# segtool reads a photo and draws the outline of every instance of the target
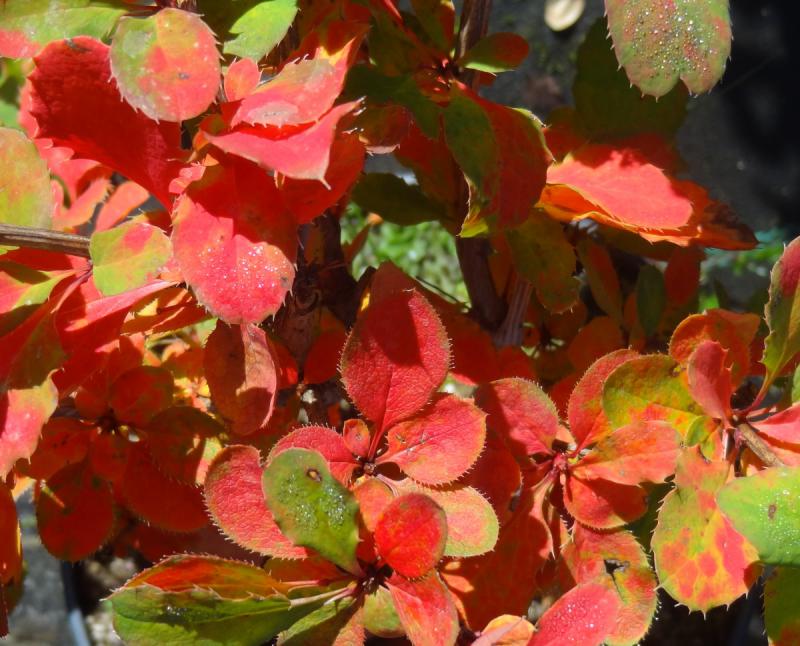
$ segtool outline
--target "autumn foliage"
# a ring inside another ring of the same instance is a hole
[[[731,38],[726,0],[680,1],[670,16],[653,0],[606,0],[608,19],[591,29],[579,53],[574,106],[558,109],[548,119],[485,99],[481,89],[525,59],[528,45],[514,33],[485,33],[483,0],[466,1],[460,18],[450,0],[412,0],[407,12],[390,0],[218,2],[207,1],[7,0],[0,5],[0,56],[20,60],[19,129],[0,128],[0,636],[21,590],[24,564],[14,497],[32,487],[41,542],[59,560],[80,561],[103,549],[153,564],[110,595],[116,631],[129,644],[362,644],[368,638],[406,637],[415,646],[638,643],[656,620],[659,588],[694,612],[732,604],[768,572],[764,602],[768,636],[776,645],[797,643],[800,525],[800,389],[795,371],[800,351],[800,241],[789,244],[773,271],[766,315],[717,308],[698,312],[701,266],[707,247],[744,251],[757,241],[730,209],[687,178],[672,139],[692,94],[710,90],[722,73]],[[353,277],[351,260],[381,219],[405,226],[436,220],[455,237],[470,304],[464,305],[387,263]],[[340,223],[350,202],[373,214],[353,241],[343,246]],[[391,155],[415,180],[370,171],[369,158]]]

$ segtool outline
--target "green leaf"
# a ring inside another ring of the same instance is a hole
[[[413,115],[419,127],[428,138],[438,138],[440,108],[422,92],[413,77],[409,75],[391,76],[384,75],[374,68],[366,65],[355,65],[348,74],[342,96],[343,100],[353,100],[365,96],[369,102],[376,104],[394,103],[407,108]]]
[[[446,215],[444,208],[424,194],[418,186],[406,184],[401,178],[389,173],[371,173],[363,176],[352,191],[352,200],[366,211],[373,212],[390,222],[403,225],[411,225],[444,219]]]
[[[138,575],[110,596],[116,630],[125,643],[137,646],[158,646],[165,644],[215,646],[256,646],[269,640],[321,605],[324,600],[294,605],[286,595],[288,586],[270,578],[262,569],[241,562],[229,561],[215,557],[182,555],[171,557]]]
[[[644,265],[639,273],[636,286],[636,302],[639,321],[647,337],[651,337],[657,330],[666,306],[666,289],[663,274],[655,267],[651,265]]]
[[[120,17],[129,9],[123,0],[4,0],[0,5],[0,56],[12,58],[31,57],[49,42],[81,35],[91,36],[101,40],[106,38]]]
[[[621,70],[607,40],[605,22],[600,20],[591,28],[577,53],[576,74],[573,89],[576,107],[580,121],[589,136],[594,139],[601,138],[622,137],[639,133],[658,133],[669,136],[674,134],[684,120],[688,95],[685,86],[679,85],[658,100],[649,96],[643,96],[639,90],[631,87],[625,72]]]
[[[670,356],[654,354],[645,356],[626,362],[609,375],[603,388],[603,408],[612,428],[617,429],[637,421],[658,420],[666,421],[684,437],[697,419],[703,416],[702,408],[694,400],[690,394],[685,370]]]
[[[800,349],[800,297],[798,297],[800,277],[800,237],[789,244],[771,272],[771,282],[765,316],[770,332],[766,339],[762,362],[768,370],[762,392],[779,376],[783,369]]]
[[[337,637],[344,636],[349,627],[349,623],[358,609],[355,605],[354,597],[349,597],[325,604],[305,616],[280,635],[279,642],[280,646],[305,646],[309,644],[337,644]],[[341,643],[348,643],[343,639]]]
[[[521,226],[506,231],[506,235],[517,270],[532,283],[540,301],[549,311],[557,313],[569,309],[577,301],[579,282],[573,275],[576,264],[574,249],[566,239],[561,223],[535,210]]]
[[[476,101],[461,93],[455,93],[444,113],[444,125],[447,144],[467,178],[478,188],[487,184],[492,172],[497,168],[499,160],[492,124],[488,115]]]
[[[629,79],[645,93],[658,97],[666,95],[681,79],[692,94],[710,90],[722,76],[731,46],[731,31],[728,0],[673,0],[668,6],[661,0],[606,0],[605,4],[610,32],[619,62],[625,69]]]
[[[517,34],[500,32],[492,34],[481,39],[460,58],[457,62],[460,66],[489,73],[496,73],[513,70],[521,64],[528,55],[529,47],[527,41]]]
[[[224,41],[223,50],[225,54],[259,60],[267,54],[283,40],[297,13],[297,0],[235,0],[222,3],[217,0],[200,0],[197,7],[206,21]]]
[[[351,493],[332,476],[325,460],[318,452],[303,449],[291,448],[275,456],[263,472],[262,485],[266,501],[281,531],[296,545],[314,549],[327,559],[348,571],[357,574],[361,572],[355,554],[358,541],[357,513],[358,505]]]
[[[726,485],[719,494],[718,502],[723,512],[729,517],[733,524],[756,548],[762,561],[769,564],[778,565],[800,566],[800,507],[797,503],[800,498],[800,467],[767,468],[749,477],[736,479]]]
[[[779,646],[797,643],[800,632],[800,615],[797,610],[800,606],[800,569],[794,568],[778,568],[766,582],[764,593],[764,617],[766,630],[769,643]]]
[[[35,145],[20,131],[0,127],[0,223],[22,226],[49,228],[54,207],[51,189],[49,172],[46,164],[39,155]]]
[[[161,229],[145,223],[135,222],[128,222],[109,230],[93,233],[90,242],[90,254],[93,264],[94,283],[105,296],[112,296],[145,285],[156,277],[158,271],[171,257],[171,242]]]

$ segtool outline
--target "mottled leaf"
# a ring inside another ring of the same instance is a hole
[[[299,448],[312,450],[321,454],[324,458],[333,475],[344,485],[348,485],[353,472],[358,464],[353,454],[347,445],[342,435],[332,429],[321,426],[303,426],[292,431],[278,440],[270,453],[269,460],[288,448]]]
[[[459,478],[475,463],[483,448],[485,437],[485,414],[470,401],[446,394],[436,396],[429,406],[413,417],[390,428],[387,435],[388,445],[386,451],[378,459],[379,463],[392,462],[398,465],[407,475],[424,484],[437,485],[449,483]]]
[[[332,476],[324,458],[317,452],[304,449],[291,448],[273,457],[263,473],[262,486],[267,504],[282,532],[296,545],[314,549],[327,559],[355,574],[361,573],[355,554],[358,541],[357,516],[358,506],[352,495]]]
[[[755,563],[758,557],[756,550],[734,527],[722,513],[715,499],[729,477],[730,465],[725,461],[708,462],[695,447],[685,450],[678,462],[675,479],[675,489],[666,496],[658,516],[658,523],[652,538],[652,545],[656,569],[661,585],[672,597],[692,610],[706,611],[716,606],[730,604],[749,589],[759,575]]]
[[[371,305],[360,315],[347,340],[341,357],[341,375],[348,393],[359,410],[380,428],[387,428],[419,411],[430,399],[446,376],[450,359],[450,349],[446,332],[435,310],[417,290],[390,295]]]
[[[457,62],[460,66],[489,73],[497,73],[512,70],[519,66],[528,55],[529,47],[527,41],[522,37],[514,33],[498,32],[484,37],[472,46]]]
[[[180,146],[180,128],[178,124],[157,123],[124,102],[115,84],[108,81],[111,75],[108,47],[91,38],[78,37],[71,40],[52,43],[35,58],[36,68],[29,77],[31,87],[29,111],[37,126],[36,137],[51,139],[55,145],[68,147],[79,157],[101,162],[144,187],[165,205],[172,203],[168,185],[179,173],[185,154]],[[87,115],[103,115],[103,118],[88,118]]]
[[[258,450],[250,446],[235,445],[224,448],[214,459],[209,469],[204,486],[205,503],[214,521],[227,536],[241,546],[258,553],[283,558],[301,558],[308,554],[307,550],[295,546],[281,533],[266,503],[261,483],[263,469]]]
[[[293,607],[286,595],[288,588],[270,577],[260,568],[241,562],[224,560],[217,557],[184,555],[171,557],[138,575],[110,596],[115,629],[126,643],[153,646],[166,643],[187,646],[200,643],[210,646],[259,646],[317,608],[323,602],[309,603]]]
[[[691,93],[700,93],[710,90],[722,76],[731,46],[731,27],[727,0],[678,0],[666,6],[659,0],[605,0],[610,35],[613,41],[619,63],[624,67],[631,82],[639,87],[644,93],[659,97],[670,91],[681,79]]]
[[[5,390],[0,386],[0,478],[5,477],[18,459],[27,459],[32,455],[37,445],[41,429],[55,410],[58,402],[58,391],[50,379],[39,385],[24,389]]]
[[[281,646],[305,646],[309,644],[329,644],[333,646],[349,646],[363,643],[365,639],[361,605],[354,597],[346,597],[323,605],[298,621],[280,635],[277,644]]]
[[[732,522],[734,527],[757,549],[760,561],[775,565],[800,566],[800,510],[796,504],[800,493],[800,467],[767,468],[749,477],[736,479],[727,484],[719,493],[717,499],[721,510]]]
[[[714,341],[706,340],[699,344],[690,357],[687,370],[689,386],[693,397],[702,407],[709,416],[719,420],[727,421],[731,415],[731,406],[730,401],[733,391],[730,367],[725,366],[727,352],[720,344]]]
[[[646,492],[643,488],[633,485],[627,485],[604,479],[585,479],[579,470],[575,473],[569,473],[561,478],[562,482],[564,504],[568,512],[578,521],[588,527],[598,529],[613,529],[629,523],[641,517],[647,510]]]
[[[130,222],[106,231],[97,231],[92,235],[89,248],[92,261],[95,285],[106,296],[112,296],[144,285],[157,276],[158,272],[171,256],[171,245],[169,239],[160,228],[141,222]]]
[[[444,553],[448,527],[445,514],[441,507],[428,496],[418,493],[409,493],[395,498],[385,509],[374,530],[374,538],[377,552],[396,573],[411,579],[422,577],[436,566]]]
[[[386,583],[391,594],[397,614],[410,641],[416,646],[450,646],[454,644],[459,631],[457,613],[449,592],[435,571],[416,581],[410,581],[394,574]]]
[[[126,17],[120,20],[115,32],[110,51],[111,70],[121,94],[130,105],[155,120],[180,121],[192,118],[202,113],[215,100],[220,80],[220,63],[214,34],[197,14],[174,8],[167,8],[145,18]]]
[[[661,355],[648,355],[626,362],[609,375],[603,389],[603,409],[612,427],[617,428],[639,420],[662,420],[668,423],[683,436],[692,424],[704,412],[689,394],[687,374],[671,357]]]
[[[34,144],[22,133],[17,130],[0,127],[0,166],[3,170],[0,176],[0,223],[16,225],[49,228],[52,216],[55,208],[47,165],[40,156]]]
[[[43,46],[53,41],[84,35],[102,39],[110,33],[119,18],[128,9],[122,0],[44,0],[5,0],[0,7],[0,56],[14,58],[30,57],[35,55]]]
[[[228,158],[224,164],[205,169],[202,179],[191,184],[178,200],[174,211],[172,240],[175,258],[184,277],[194,291],[199,301],[215,315],[229,323],[258,323],[278,310],[293,282],[296,250],[296,226],[283,208],[277,190],[266,173],[248,162]]]

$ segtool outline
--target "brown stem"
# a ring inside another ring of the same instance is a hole
[[[51,251],[89,258],[89,237],[38,228],[0,224],[0,245],[5,245]]]
[[[737,435],[746,446],[758,457],[761,462],[770,467],[774,467],[785,466],[783,462],[761,438],[754,427],[747,422],[743,422],[736,426]]]
[[[493,338],[496,347],[520,346],[523,341],[523,325],[533,290],[533,284],[516,273],[513,278],[513,286],[506,316]]]
[[[490,330],[497,330],[504,320],[506,313],[506,304],[497,292],[489,267],[488,259],[492,251],[489,241],[484,238],[459,238],[455,239],[459,262],[474,314],[482,326]],[[461,56],[487,33],[492,0],[465,0],[461,15],[461,28],[459,33],[456,56]],[[459,201],[463,215],[467,216],[469,197],[468,187],[463,176],[459,173],[457,180],[459,184]],[[472,70],[461,70],[459,75],[462,81],[475,90],[479,76]]]

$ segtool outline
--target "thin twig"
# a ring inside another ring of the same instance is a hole
[[[736,431],[738,436],[745,445],[758,457],[761,462],[770,467],[774,467],[785,466],[783,462],[761,438],[754,427],[747,422],[742,422],[736,426]]]
[[[45,229],[4,224],[0,224],[0,245],[4,245],[44,250],[63,253],[70,255],[89,258],[89,237]]]

